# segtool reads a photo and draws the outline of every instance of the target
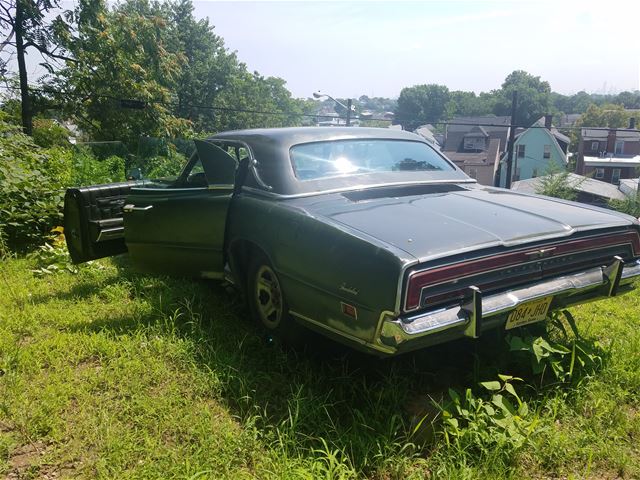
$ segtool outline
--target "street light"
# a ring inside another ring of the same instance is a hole
[[[346,126],[350,126],[351,122],[352,100],[351,98],[347,99],[347,105],[344,104],[328,94],[324,94],[319,91],[313,93],[313,98],[319,99],[325,97],[330,99],[334,101],[334,102],[347,110]]]

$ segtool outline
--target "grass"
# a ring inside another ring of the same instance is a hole
[[[263,336],[250,322],[240,297],[214,284],[135,274],[122,258],[97,262],[72,274],[67,272],[39,277],[32,274],[33,260],[8,258],[0,264],[0,474],[12,478],[361,478],[384,479],[425,478],[640,478],[640,294],[636,293],[572,309],[584,340],[602,361],[597,368],[577,370],[570,381],[560,383],[532,371],[498,334],[476,341],[462,341],[391,360],[377,360],[314,338],[306,353],[288,351]],[[487,430],[485,413],[472,411],[459,425],[463,441],[446,441],[446,428],[440,420],[451,389],[490,401],[477,382],[495,380],[499,373],[519,375],[518,396],[529,406],[525,424],[530,426],[522,443],[513,443],[497,423]],[[574,338],[559,340],[571,348]]]

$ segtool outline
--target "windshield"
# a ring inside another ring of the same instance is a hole
[[[404,171],[453,171],[453,167],[430,147],[422,142],[399,140],[369,139],[354,139],[348,140],[319,142],[295,145],[290,150],[291,159],[296,177],[300,180],[310,180],[370,173]]]

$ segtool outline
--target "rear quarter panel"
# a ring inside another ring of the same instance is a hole
[[[297,318],[315,325],[337,331],[365,342],[372,342],[380,316],[383,311],[395,311],[398,292],[398,284],[402,270],[408,259],[403,257],[403,252],[394,251],[392,247],[382,244],[323,218],[310,215],[291,200],[277,200],[241,194],[234,199],[231,207],[227,227],[228,251],[232,251],[236,241],[247,241],[257,246],[267,255],[278,274],[291,311],[296,313]],[[357,308],[357,318],[353,318],[342,312],[341,301]]]

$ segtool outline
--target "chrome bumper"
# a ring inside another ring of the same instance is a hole
[[[616,295],[621,287],[640,277],[640,260],[625,265],[621,258],[615,257],[609,266],[595,268],[574,274],[543,281],[535,284],[492,295],[483,296],[481,291],[476,287],[470,287],[465,301],[458,305],[409,317],[387,317],[383,319],[378,338],[378,347],[394,354],[404,343],[438,333],[448,333],[477,338],[485,327],[492,328],[504,323],[506,314],[522,304],[552,295],[554,299],[549,310],[556,310],[595,299]]]

